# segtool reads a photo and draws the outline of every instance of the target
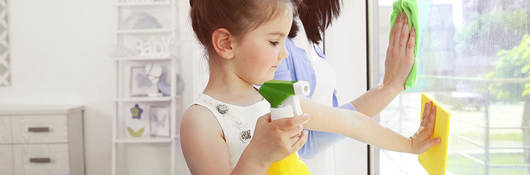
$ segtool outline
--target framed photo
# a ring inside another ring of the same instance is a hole
[[[132,66],[130,69],[130,95],[134,97],[151,96],[159,96],[163,95],[158,91],[157,83],[152,81],[149,77],[149,76],[146,72],[145,66]]]
[[[9,34],[7,6],[7,1],[5,0],[0,0],[0,86],[9,86],[11,83],[10,59]]]
[[[170,119],[169,121],[170,116],[170,112],[169,107],[163,106],[151,106],[150,115],[151,131],[151,135],[157,137],[169,137],[170,135],[170,123],[169,125]]]
[[[134,104],[126,105],[124,109],[125,119],[125,128],[126,135],[130,138],[145,138],[150,136],[150,122],[149,118],[150,110],[150,106],[146,104],[136,103],[132,103]]]

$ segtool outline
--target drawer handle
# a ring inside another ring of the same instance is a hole
[[[28,130],[28,132],[49,132],[50,130],[50,128],[48,127],[29,127]]]
[[[32,163],[50,163],[51,161],[51,159],[49,158],[31,158],[28,160]]]

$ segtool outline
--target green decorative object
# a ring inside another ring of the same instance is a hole
[[[127,129],[129,133],[132,137],[141,137],[143,134],[145,129],[143,128],[139,129],[138,131],[134,131],[132,128],[128,127]]]

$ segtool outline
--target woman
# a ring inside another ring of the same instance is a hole
[[[275,74],[274,79],[280,80],[303,81],[308,81],[311,87],[311,92],[310,97],[315,101],[335,107],[339,107],[335,87],[336,76],[329,63],[325,60],[325,56],[319,46],[322,40],[324,31],[331,25],[333,20],[340,15],[341,0],[304,0],[303,5],[299,6],[299,20],[302,24],[304,28],[299,28],[296,21],[293,23],[289,37],[286,42],[286,47],[290,55],[283,60]],[[385,66],[385,75],[383,83],[378,87],[372,89],[356,99],[348,103],[341,105],[340,108],[358,111],[372,117],[379,113],[383,109],[404,89],[404,84],[413,65],[413,56],[406,56],[408,52],[413,52],[414,44],[406,46],[407,40],[415,38],[415,31],[408,32],[408,24],[406,16],[403,13],[397,20],[396,24],[392,30],[390,42],[387,51]],[[312,159],[306,161],[313,174],[327,174],[330,167],[330,154],[319,154],[318,157],[313,159],[317,154],[324,151],[334,144],[346,138],[341,135],[316,131],[309,131],[307,142],[298,152],[301,157],[306,159]],[[302,33],[297,36],[298,29]]]

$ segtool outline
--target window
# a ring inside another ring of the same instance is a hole
[[[420,7],[420,20],[423,24],[419,46],[419,77],[416,87],[401,94],[380,114],[379,119],[382,124],[406,136],[412,135],[418,129],[420,114],[420,94],[426,93],[451,112],[451,131],[448,157],[447,174],[464,175],[530,175],[530,42],[529,17],[530,1],[526,0],[423,0],[418,2]],[[393,0],[376,0],[372,5],[371,33],[372,48],[372,81],[381,83],[384,73],[384,63],[390,28],[390,17]],[[373,156],[376,166],[375,172],[384,175],[409,174],[414,175],[426,173],[418,162],[416,155],[380,150]]]

